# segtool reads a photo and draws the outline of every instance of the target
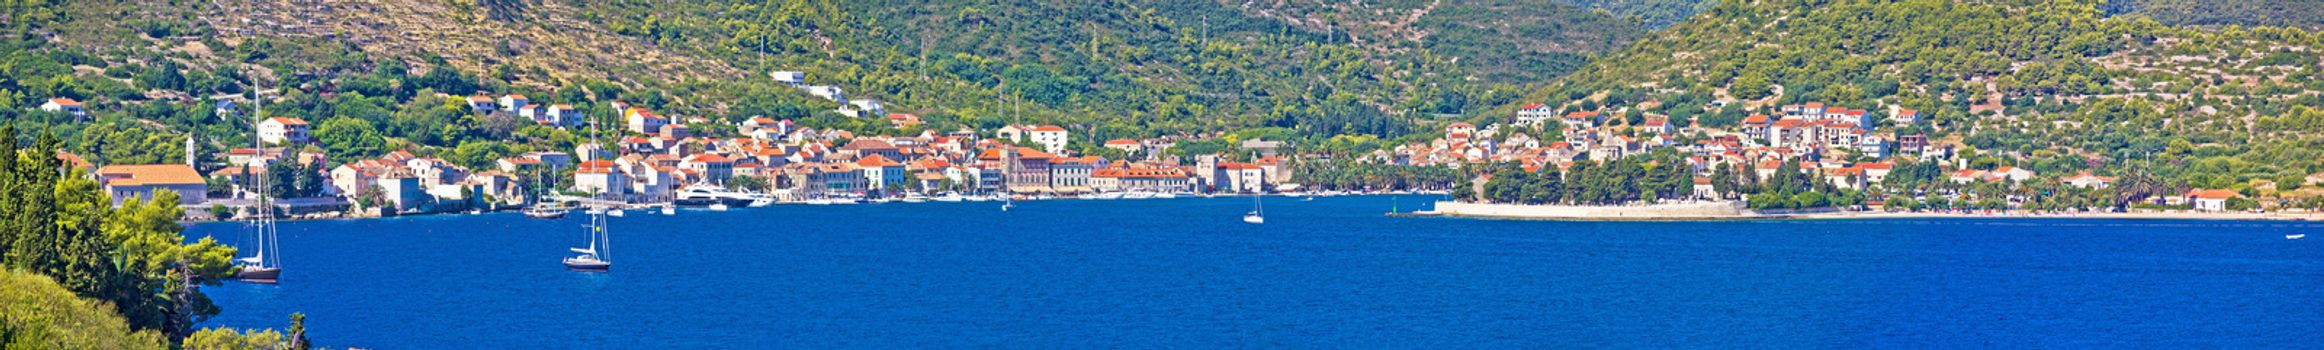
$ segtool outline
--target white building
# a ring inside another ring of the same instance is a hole
[[[308,141],[310,127],[308,123],[302,119],[286,117],[273,117],[260,122],[257,126],[259,137],[262,142],[271,144],[302,143]]]
[[[529,106],[529,100],[525,95],[512,94],[502,96],[499,100],[500,107],[505,110],[515,111],[522,110]]]
[[[805,73],[796,71],[777,71],[770,74],[774,80],[780,83],[791,86],[799,86],[804,84]]]
[[[1063,151],[1069,142],[1069,132],[1065,129],[1052,125],[1043,125],[1032,129],[1029,135],[1033,142],[1042,145],[1046,152],[1055,153]]]
[[[573,189],[577,191],[619,198],[627,194],[627,186],[631,180],[610,161],[600,160],[585,162],[575,170]]]
[[[1522,125],[1537,125],[1542,122],[1551,119],[1555,113],[1555,109],[1545,104],[1528,104],[1520,109],[1516,115],[1516,123]]]
[[[85,117],[85,110],[80,102],[70,98],[53,98],[39,107],[44,111],[69,113],[75,117]]]
[[[197,204],[207,200],[206,194],[207,188],[206,182],[194,168],[183,164],[157,164],[153,165],[112,165],[99,168],[96,172],[100,182],[118,205],[124,200],[133,198],[152,200],[157,190],[171,190],[179,195],[178,204]]]

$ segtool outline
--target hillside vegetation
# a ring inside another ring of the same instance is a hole
[[[2297,29],[2274,27],[2197,28],[2168,26],[2141,16],[2105,17],[2096,1],[1992,1],[1726,0],[1697,17],[1598,61],[1529,98],[1570,106],[1583,102],[1649,106],[1648,111],[1715,127],[1730,126],[1748,114],[1772,114],[1774,105],[1815,102],[1893,113],[1897,109],[1918,109],[1927,121],[1893,126],[1899,135],[1922,134],[1982,151],[1978,164],[2018,164],[2048,173],[2154,171],[2178,185],[2211,188],[2293,188],[2302,176],[2324,171],[2324,136],[2320,136],[2324,62],[2315,50],[2324,37]],[[1705,106],[1714,101],[1735,102],[1724,109]]]
[[[54,129],[71,149],[101,163],[162,161],[182,155],[185,134],[199,135],[200,155],[247,142],[247,122],[225,122],[210,108],[216,100],[245,100],[257,89],[284,99],[267,105],[268,115],[301,117],[315,124],[326,151],[339,160],[407,149],[458,160],[475,160],[540,149],[568,149],[580,134],[531,128],[519,120],[465,114],[455,100],[469,95],[525,94],[540,104],[572,104],[599,118],[614,115],[603,102],[624,101],[688,120],[713,137],[732,131],[720,124],[756,115],[799,120],[805,125],[871,134],[917,133],[919,128],[893,129],[877,118],[848,118],[829,111],[842,106],[771,81],[773,71],[804,71],[810,84],[845,87],[850,98],[885,100],[889,112],[920,114],[928,129],[991,128],[1013,123],[1054,123],[1071,127],[1084,140],[1244,132],[1303,139],[1353,135],[1390,139],[1417,133],[1439,116],[1481,114],[1646,33],[1631,21],[1549,0],[1328,2],[1142,1],[783,1],[740,3],[720,1],[364,0],[213,2],[206,1],[38,0],[8,8],[8,60],[0,63],[0,112],[21,127]],[[81,100],[95,113],[88,123],[26,110],[56,96]]]
[[[2106,3],[2103,8],[2110,13],[2146,16],[2164,24],[2185,25],[2258,25],[2315,28],[2324,25],[2324,1],[2304,0],[2113,0]]]

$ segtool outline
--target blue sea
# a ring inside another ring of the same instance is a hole
[[[550,222],[510,213],[282,223],[285,271],[281,285],[228,284],[203,288],[224,310],[204,327],[285,327],[290,312],[305,313],[312,338],[322,345],[391,349],[506,348],[2143,348],[2316,348],[2324,334],[2324,239],[2286,240],[2286,233],[2324,233],[2324,223],[2149,220],[1910,220],[1685,222],[1556,222],[1383,217],[1394,206],[1410,211],[1433,197],[1266,198],[1267,224],[1241,224],[1251,198],[1020,202],[1007,213],[991,202],[766,207],[662,216],[641,210],[612,220],[611,273],[568,272],[558,261],[584,239],[581,214]],[[187,234],[235,242],[244,226],[220,223],[193,226]]]

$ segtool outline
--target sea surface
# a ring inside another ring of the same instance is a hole
[[[1264,226],[1240,223],[1253,201],[1245,198],[1023,202],[1007,213],[994,202],[789,206],[660,214],[635,210],[612,220],[611,273],[584,273],[564,270],[558,261],[584,239],[582,214],[551,222],[510,213],[281,223],[285,271],[280,285],[228,284],[203,288],[225,311],[203,327],[286,327],[288,313],[304,312],[312,338],[321,344],[382,349],[543,348],[2161,348],[2318,348],[2324,338],[2324,237],[2287,241],[2286,233],[2324,233],[2324,223],[2157,220],[1925,220],[1670,222],[1558,222],[1383,217],[1393,207],[1411,211],[1433,197],[1363,196],[1314,199],[1268,197]],[[237,242],[243,225],[218,223],[193,226],[187,234]]]

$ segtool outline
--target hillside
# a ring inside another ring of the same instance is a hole
[[[1332,33],[1329,42],[1352,44],[1385,57],[1419,57],[1412,54],[1423,52],[1453,60],[1468,69],[1459,78],[1501,83],[1528,84],[1555,78],[1586,63],[1592,54],[1618,48],[1648,34],[1646,28],[1606,13],[1591,11],[1553,0],[1431,1],[1388,1],[1349,3],[1316,2],[1250,2],[1222,1],[1221,5],[1233,5],[1254,16],[1285,21],[1304,31]],[[1422,74],[1443,74],[1455,72],[1422,72]]]
[[[2323,37],[2305,31],[2273,27],[2223,28],[2173,27],[2139,16],[2105,17],[2094,1],[1945,1],[1769,0],[1723,2],[1697,17],[1596,62],[1525,99],[1573,108],[1583,103],[1630,106],[1714,127],[1730,126],[1748,114],[1771,114],[1774,105],[1817,102],[1868,109],[1884,115],[1900,109],[1919,110],[1925,122],[1893,125],[1898,134],[1928,133],[1932,138],[1990,152],[1981,155],[1999,162],[2057,162],[2111,172],[2132,161],[2171,162],[2173,166],[2139,167],[2164,172],[2182,183],[2222,188],[2322,172],[2324,137],[2315,132],[2324,120],[2319,92],[2324,92],[2324,62],[2315,50]],[[1721,101],[1735,103],[1722,109],[1706,106]]]
[[[2183,25],[2248,25],[2285,26],[2308,28],[2324,27],[2324,1],[2302,0],[2112,0],[2101,7],[2110,14],[2146,16],[2164,24]]]
[[[1718,0],[1560,0],[1561,3],[1605,12],[1622,19],[1637,22],[1650,28],[1661,29],[1683,21],[1719,2]]]
[[[477,94],[525,94],[542,103],[574,104],[597,116],[604,101],[624,100],[670,114],[720,123],[759,114],[861,133],[903,133],[878,120],[846,118],[830,112],[841,105],[771,81],[773,71],[804,71],[810,83],[846,88],[850,98],[883,99],[891,112],[920,114],[931,129],[994,128],[1002,124],[1039,122],[1065,124],[1091,139],[1231,132],[1317,138],[1355,134],[1393,138],[1418,132],[1416,125],[1442,115],[1476,115],[1646,34],[1642,27],[1603,13],[1543,0],[1353,3],[1198,0],[1066,2],[960,1],[595,2],[530,0],[351,0],[206,2],[74,1],[44,0],[6,9],[13,55],[0,82],[12,115],[55,96],[88,101],[100,122],[63,128],[73,146],[102,160],[157,160],[178,153],[184,132],[197,129],[208,149],[246,141],[233,123],[213,123],[207,100],[244,98],[254,84],[290,100],[269,107],[269,114],[297,116],[364,135],[376,132],[386,143],[326,145],[325,150],[357,156],[398,148],[449,149],[479,140],[495,142],[470,148],[500,153],[561,146],[574,135],[524,130],[520,122],[467,116],[447,107],[446,98]],[[8,120],[32,128],[44,120],[11,116]]]

